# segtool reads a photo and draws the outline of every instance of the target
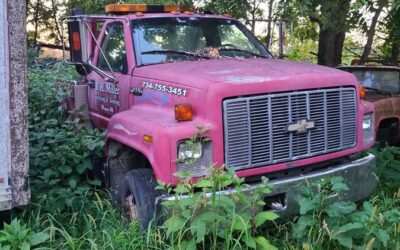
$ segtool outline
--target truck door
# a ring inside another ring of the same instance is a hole
[[[127,50],[127,47],[131,47],[131,41],[128,28],[125,22],[112,20],[111,22],[105,22],[103,30],[100,36],[99,43],[101,50],[97,48],[94,54],[93,64],[98,68],[108,74],[115,77],[117,81],[113,82],[105,79],[102,75],[94,71],[89,74],[86,79],[88,86],[89,110],[92,122],[95,127],[101,128],[105,129],[111,116],[121,111],[128,109],[129,105],[129,88],[133,63],[132,55],[134,50]]]

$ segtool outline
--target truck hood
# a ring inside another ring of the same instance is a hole
[[[214,60],[190,61],[152,65],[139,67],[134,70],[134,75],[140,77],[161,81],[170,82],[194,88],[206,89],[211,85],[218,83],[233,84],[250,84],[271,82],[276,80],[283,81],[288,80],[293,81],[300,78],[307,78],[312,82],[323,82],[331,84],[342,82],[355,84],[356,80],[352,74],[331,68],[320,66],[313,64],[303,63],[274,59],[247,59],[243,60],[235,59],[224,59],[222,60]]]

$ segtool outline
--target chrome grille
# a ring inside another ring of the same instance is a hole
[[[248,97],[242,97],[223,101],[224,125],[225,163],[236,170],[241,169],[251,168],[300,159],[351,148],[356,145],[356,93],[354,88],[350,87],[282,93]],[[287,131],[289,124],[295,123],[302,120],[315,122],[315,127],[302,134]]]

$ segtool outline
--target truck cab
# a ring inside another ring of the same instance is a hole
[[[365,89],[365,99],[373,104],[375,111],[374,113],[376,142],[377,141],[383,144],[395,145],[399,143],[400,139],[400,68],[395,66],[375,65],[354,65],[350,66],[340,66],[339,69],[349,72],[355,75],[359,82]]]
[[[374,155],[354,156],[374,145],[373,106],[361,98],[357,79],[351,74],[335,69],[310,64],[274,59],[259,40],[242,24],[231,17],[192,12],[182,6],[108,5],[104,16],[86,15],[75,15],[68,18],[71,59],[67,63],[75,64],[86,77],[80,92],[74,94],[87,99],[88,114],[93,125],[98,128],[107,129],[107,157],[106,178],[116,203],[125,206],[144,228],[153,216],[160,193],[155,191],[156,181],[175,186],[178,182],[175,172],[185,170],[190,171],[194,181],[209,174],[209,165],[230,167],[251,186],[260,182],[262,177],[268,177],[273,187],[272,196],[279,196],[280,207],[272,208],[283,214],[295,214],[298,209],[296,199],[298,184],[332,176],[342,176],[350,189],[343,197],[348,200],[359,200],[369,195],[376,185]],[[210,128],[202,137],[208,138],[189,145],[186,140],[193,137],[199,126]],[[175,199],[163,195],[161,199]]]

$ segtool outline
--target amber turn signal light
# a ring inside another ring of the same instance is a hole
[[[80,36],[79,32],[73,32],[72,35],[73,46],[72,46],[74,51],[79,51],[81,50],[80,43]]]
[[[366,90],[364,85],[360,85],[359,90],[359,94],[361,99],[365,99],[366,95]]]
[[[150,143],[154,142],[153,141],[153,137],[149,135],[144,135],[144,141]]]
[[[175,119],[178,121],[188,121],[192,120],[193,116],[192,104],[178,104],[176,105],[175,106]]]

